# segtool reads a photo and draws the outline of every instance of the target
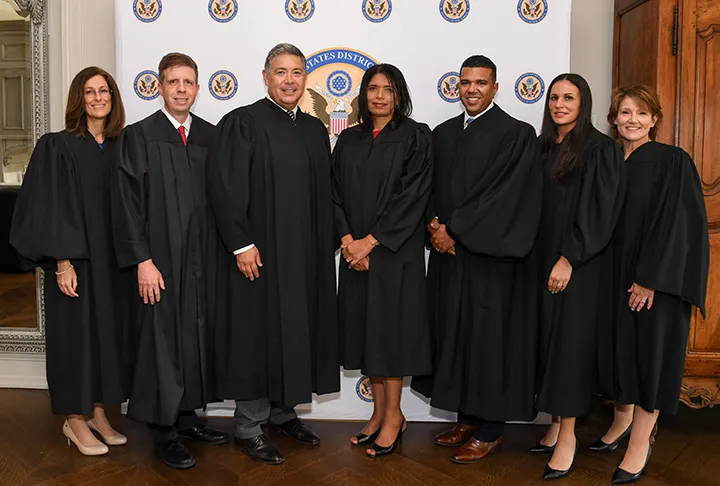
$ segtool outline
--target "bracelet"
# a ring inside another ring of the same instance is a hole
[[[54,273],[59,276],[75,268],[74,267],[71,263],[70,267],[65,270],[59,272],[57,271]]]

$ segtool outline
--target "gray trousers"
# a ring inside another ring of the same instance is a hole
[[[276,402],[271,402],[267,398],[247,401],[236,401],[236,409],[234,414],[235,424],[235,436],[239,439],[247,439],[264,434],[260,426],[269,423],[276,425],[280,425],[298,417],[293,408],[284,405]]]

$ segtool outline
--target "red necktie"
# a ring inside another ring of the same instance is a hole
[[[187,145],[187,141],[185,132],[185,128],[182,124],[178,129],[182,139],[184,145]]]

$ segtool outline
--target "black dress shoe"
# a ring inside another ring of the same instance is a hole
[[[539,440],[530,450],[531,453],[542,454],[549,454],[553,453],[555,449],[555,445],[549,446],[542,444]]]
[[[618,467],[614,473],[612,480],[612,484],[615,485],[631,484],[636,482],[640,480],[643,475],[652,454],[652,445],[650,445],[648,451],[646,461],[642,469],[638,473],[632,474]]]
[[[618,447],[621,442],[629,437],[631,433],[632,426],[630,425],[623,434],[619,437],[612,443],[608,444],[599,439],[589,446],[589,452],[600,453],[610,453],[615,451]]]
[[[381,446],[376,443],[373,443],[370,449],[375,452],[373,454],[367,453],[367,456],[371,458],[375,458],[383,456],[388,455],[394,452],[398,445],[403,434],[407,428],[405,419],[403,421],[399,430],[395,440],[390,446],[384,447]]]
[[[320,442],[320,438],[306,425],[298,418],[296,418],[279,425],[280,430],[293,439],[302,444],[309,445],[315,445]]]
[[[369,435],[365,434],[361,432],[358,433],[354,436],[357,440],[356,444],[352,442],[350,443],[357,446],[361,445],[374,443],[379,435],[381,428],[378,428],[375,432]]]
[[[163,462],[169,466],[178,469],[187,469],[192,467],[195,465],[195,461],[193,457],[186,447],[181,443],[179,439],[175,439],[162,443],[159,447],[159,455]]]
[[[256,461],[274,465],[282,463],[285,459],[275,446],[273,445],[265,434],[263,434],[247,439],[241,439],[236,437],[237,442],[241,445],[250,458]]]
[[[572,464],[567,470],[556,470],[552,468],[548,465],[545,466],[543,478],[544,481],[549,481],[561,479],[567,477],[569,473],[572,468]],[[574,461],[579,449],[577,441],[574,455],[573,460]]]
[[[229,440],[229,434],[209,427],[203,424],[196,424],[190,428],[179,430],[178,433],[182,436],[193,441],[209,445],[218,445],[227,443]]]

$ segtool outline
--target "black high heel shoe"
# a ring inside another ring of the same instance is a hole
[[[572,468],[572,462],[571,465],[567,470],[556,470],[550,467],[548,463],[545,467],[543,478],[544,481],[549,481],[561,479],[567,477],[569,473]],[[576,438],[576,445],[574,454],[573,459],[573,463],[578,453],[579,445]]]
[[[599,439],[592,444],[588,447],[589,452],[598,453],[610,453],[615,451],[618,447],[621,442],[629,438],[631,433],[632,425],[630,425],[615,441],[609,444],[606,443],[600,439]]]
[[[388,455],[394,452],[404,432],[407,428],[405,419],[403,419],[402,425],[394,442],[390,446],[386,447],[379,446],[376,442],[372,444],[371,449],[376,453],[373,455],[367,454],[368,457],[373,458]]]
[[[621,485],[634,483],[640,480],[643,475],[651,457],[652,453],[652,445],[649,445],[647,457],[645,463],[643,467],[638,473],[632,474],[618,467],[615,471],[612,478],[612,485]]]
[[[357,443],[353,443],[351,440],[351,444],[357,446],[367,444],[373,444],[379,435],[381,427],[376,430],[376,431],[369,435],[365,434],[361,432],[357,433],[354,437],[357,439]]]
[[[545,445],[539,441],[529,450],[531,453],[542,454],[550,454],[554,452],[557,443],[551,446]]]

